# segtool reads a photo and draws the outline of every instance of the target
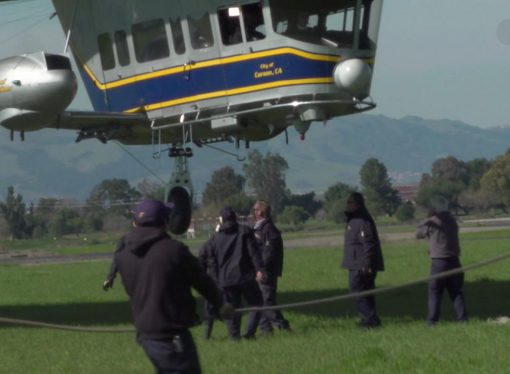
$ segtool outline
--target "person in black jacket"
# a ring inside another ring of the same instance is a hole
[[[256,220],[254,228],[255,236],[259,245],[262,250],[262,256],[266,273],[266,278],[259,283],[262,293],[264,306],[274,306],[278,304],[276,298],[277,294],[278,277],[281,277],[283,269],[283,242],[281,234],[274,224],[271,218],[271,208],[269,204],[263,200],[259,200],[254,204],[253,211]],[[259,325],[261,330],[264,334],[269,334],[273,332],[273,326],[281,329],[290,330],[290,324],[279,310],[264,311]]]
[[[382,252],[377,230],[375,223],[365,206],[364,198],[362,194],[355,192],[347,198],[346,215],[347,221],[344,239],[344,254],[342,266],[349,270],[349,284],[350,292],[360,292],[374,289],[377,272],[384,270],[384,266]],[[361,317],[360,326],[366,328],[372,328],[380,326],[381,322],[376,312],[375,297],[374,295],[357,298],[356,303],[357,309]]]
[[[170,211],[170,207],[158,200],[144,200],[137,207],[134,214],[134,228],[125,236],[123,249],[115,254],[115,262],[121,277],[125,290],[129,297],[137,333],[137,340],[155,367],[157,373],[200,373],[201,371],[195,344],[188,329],[198,323],[198,317],[195,310],[195,302],[190,289],[195,289],[214,305],[224,310],[221,294],[214,282],[205,272],[198,261],[184,244],[171,238],[165,230]]]
[[[204,245],[201,251],[209,254],[211,261],[210,266],[217,270],[217,279],[218,285],[222,290],[226,301],[236,309],[241,307],[243,297],[249,306],[262,306],[262,296],[257,282],[265,278],[262,258],[252,230],[248,226],[238,224],[236,214],[229,206],[220,211],[220,225],[217,232]],[[230,318],[225,320],[230,338],[234,340],[240,340],[241,315],[237,314]],[[261,312],[251,312],[248,316],[248,324],[243,338],[254,339],[261,315]]]
[[[198,259],[203,268],[204,268],[209,276],[217,283],[218,272],[213,258],[210,252],[211,247],[207,246],[202,246],[199,251]],[[206,301],[205,300],[204,307],[204,314],[203,318],[204,330],[204,337],[206,340],[210,339],[214,325],[215,319],[219,318],[218,317],[218,310],[214,306],[214,305]]]
[[[458,233],[459,229],[456,220],[448,210],[448,203],[445,198],[438,196],[431,197],[429,212],[429,217],[420,223],[417,228],[416,234],[418,239],[429,239],[429,256],[431,259],[431,267],[430,274],[432,275],[462,267],[459,259],[460,253],[460,249]],[[446,278],[430,280],[428,290],[428,312],[427,321],[430,326],[434,325],[439,321],[440,315],[441,300],[445,289],[447,290],[452,301],[458,322],[466,322],[468,319],[466,310],[463,290],[464,274],[460,273]]]

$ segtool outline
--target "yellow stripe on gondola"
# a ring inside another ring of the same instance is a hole
[[[224,90],[201,94],[177,99],[153,104],[131,109],[126,111],[127,113],[131,113],[154,110],[172,106],[179,105],[202,100],[218,98],[218,97],[229,96],[253,92],[272,88],[295,85],[310,84],[330,84],[334,82],[333,78],[313,78],[305,79],[285,80],[249,86],[228,90]]]
[[[335,56],[311,53],[292,48],[287,47],[278,49],[256,52],[244,55],[220,58],[206,61],[198,62],[192,65],[182,65],[154,72],[146,73],[108,83],[103,83],[99,81],[88,66],[83,63],[83,67],[94,83],[99,89],[104,90],[121,87],[142,81],[157,78],[204,68],[235,63],[238,62],[247,61],[261,58],[272,57],[285,54],[290,54],[310,60],[329,62],[339,62],[342,56]]]

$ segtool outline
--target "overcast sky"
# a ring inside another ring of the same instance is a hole
[[[396,118],[411,115],[432,119],[448,118],[483,127],[496,126],[510,126],[510,0],[385,0],[382,19],[372,92],[373,98],[379,106],[374,112]],[[50,52],[62,52],[64,45],[64,37],[57,19],[48,20],[53,10],[50,0],[23,0],[15,4],[0,3],[0,58],[23,53],[44,50]],[[90,107],[82,90],[73,104],[74,108],[86,109]]]

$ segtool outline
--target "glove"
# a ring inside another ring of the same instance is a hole
[[[220,313],[219,309],[211,304],[208,303],[206,309],[206,313],[209,319],[219,319],[220,317]]]
[[[227,303],[223,303],[223,304],[220,309],[220,317],[223,319],[228,319],[232,317],[236,314],[236,310],[235,309],[231,304]]]
[[[114,280],[109,278],[103,282],[103,283],[102,287],[104,291],[109,291],[107,290],[113,288]]]
[[[267,275],[263,272],[261,271],[257,271],[256,276],[256,281],[260,283],[264,283],[267,279]]]
[[[373,272],[372,268],[368,266],[364,266],[363,268],[362,266],[361,272],[364,274],[371,274]]]

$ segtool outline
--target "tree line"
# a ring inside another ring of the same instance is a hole
[[[486,213],[490,211],[507,213],[510,205],[510,150],[493,160],[489,160],[482,158],[465,162],[450,156],[436,160],[433,164],[430,173],[423,174],[420,182],[418,195],[416,200],[418,204],[424,204],[433,195],[442,195],[448,200],[453,211],[458,215],[477,213]]]
[[[270,202],[279,223],[298,227],[312,217],[339,223],[343,222],[345,202],[351,192],[358,191],[364,194],[369,209],[374,216],[396,216],[399,221],[406,221],[414,218],[416,206],[425,206],[432,195],[441,195],[450,201],[452,209],[458,214],[496,210],[506,212],[510,202],[510,151],[494,160],[478,159],[465,162],[450,156],[436,160],[433,164],[430,173],[423,174],[415,202],[402,201],[392,184],[386,166],[375,158],[368,158],[359,171],[360,183],[359,187],[340,182],[330,185],[321,197],[312,192],[295,195],[286,185],[286,173],[289,167],[285,159],[277,153],[262,153],[255,149],[249,153],[241,173],[237,173],[231,166],[226,166],[214,171],[202,194],[202,199],[194,205],[194,216],[216,216],[220,208],[227,205],[232,207],[241,215],[249,215],[255,200],[262,199]],[[0,212],[11,238],[15,239],[47,237],[98,231],[106,231],[125,228],[135,204],[144,198],[164,198],[164,186],[144,180],[134,188],[126,179],[106,179],[94,187],[84,204],[53,198],[41,198],[36,204],[26,205],[21,194],[16,193],[13,187],[9,187],[5,199],[0,202]]]

